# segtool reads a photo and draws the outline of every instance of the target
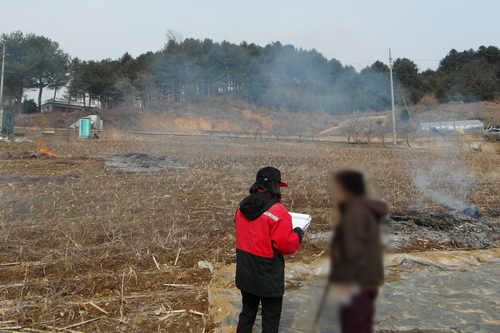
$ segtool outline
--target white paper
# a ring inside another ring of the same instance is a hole
[[[303,230],[306,230],[310,224],[312,218],[310,215],[295,213],[288,213],[291,215],[292,219],[293,228],[299,227]]]

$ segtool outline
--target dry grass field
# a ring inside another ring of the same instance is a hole
[[[390,148],[374,145],[352,145],[315,142],[262,142],[249,139],[213,139],[185,136],[146,136],[102,133],[100,140],[79,140],[72,136],[68,143],[63,132],[43,139],[43,143],[57,156],[40,155],[36,158],[16,158],[37,152],[37,143],[0,142],[0,330],[8,326],[10,331],[33,332],[212,332],[217,325],[211,320],[207,290],[211,277],[210,270],[198,268],[198,261],[205,260],[217,266],[235,262],[233,215],[239,201],[245,196],[258,168],[269,165],[279,167],[290,187],[284,190],[283,202],[287,210],[311,214],[314,218],[309,234],[329,230],[331,203],[327,189],[328,172],[343,165],[356,164],[366,170],[379,186],[380,195],[390,203],[392,211],[414,207],[428,211],[439,210],[444,207],[422,194],[414,185],[416,168],[427,171],[432,187],[440,188],[477,206],[481,213],[500,207],[500,155],[474,151],[434,150],[409,150],[403,147]],[[180,160],[188,168],[150,173],[128,173],[104,168],[105,162],[100,156],[133,152],[167,156]],[[325,249],[306,240],[297,253],[287,258],[287,263],[312,261]],[[461,170],[470,181],[462,184],[453,174]],[[439,172],[433,167],[437,161],[442,161]]]

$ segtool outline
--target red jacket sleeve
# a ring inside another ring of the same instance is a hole
[[[270,238],[275,249],[280,255],[285,255],[295,253],[298,248],[300,243],[299,236],[295,233],[293,231],[292,219],[290,215],[281,204],[277,204],[268,211],[273,214],[278,218],[270,229]]]

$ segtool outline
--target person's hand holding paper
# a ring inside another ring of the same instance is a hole
[[[295,213],[290,213],[290,214],[292,218],[293,229],[298,228],[296,227],[303,229],[301,230],[306,230],[310,224],[312,218],[310,215]]]

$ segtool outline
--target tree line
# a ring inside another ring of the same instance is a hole
[[[270,108],[312,112],[320,110],[330,114],[339,114],[370,110],[378,111],[390,108],[391,104],[389,76],[389,67],[381,61],[377,61],[358,72],[353,66],[345,66],[336,59],[328,59],[315,49],[307,50],[276,42],[263,46],[245,42],[236,44],[225,41],[219,43],[209,39],[202,40],[190,38],[183,39],[178,33],[169,30],[168,41],[164,48],[156,52],[147,52],[135,58],[126,53],[118,59],[91,60],[87,61],[72,57],[63,51],[57,43],[46,37],[17,31],[9,34],[1,34],[0,41],[6,45],[5,97],[4,102],[14,109],[21,110],[24,101],[26,113],[39,110],[44,89],[54,90],[54,99],[63,87],[66,101],[80,101],[87,105],[98,102],[104,110],[120,106],[147,108],[152,105],[183,100],[197,101],[217,95],[228,94],[242,98],[253,104]],[[394,62],[396,104],[403,106],[419,103],[425,96],[432,96],[441,102],[460,101],[492,100],[500,97],[500,48],[493,46],[482,46],[475,50],[471,49],[460,52],[453,49],[441,60],[437,70],[427,69],[422,72],[413,60],[398,57]],[[24,97],[25,91],[36,88],[39,92],[38,101],[30,107]]]

